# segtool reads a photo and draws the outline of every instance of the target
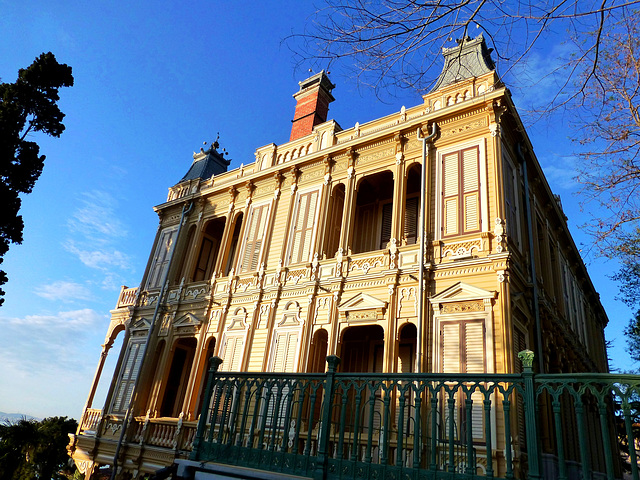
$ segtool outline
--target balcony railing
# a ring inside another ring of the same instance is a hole
[[[233,373],[216,371],[222,360],[214,356],[209,371],[206,402],[200,417],[191,458],[202,463],[207,461],[319,478],[449,478],[481,476],[506,479],[517,478],[622,478],[626,468],[638,480],[637,456],[632,438],[634,402],[640,397],[640,376],[606,374],[536,375],[531,371],[532,355],[527,355],[523,374],[361,374],[337,373],[338,357],[328,357],[329,368],[326,374]],[[621,445],[631,445],[625,457],[620,450]]]
[[[138,287],[131,288],[125,287],[127,286],[122,286],[121,290],[116,307],[116,308],[120,308],[130,306],[134,306],[136,298],[138,291]]]

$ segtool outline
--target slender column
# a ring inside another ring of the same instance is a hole
[[[537,480],[542,478],[540,471],[540,459],[538,447],[538,436],[536,422],[536,404],[535,400],[536,396],[533,369],[532,369],[534,357],[534,353],[528,349],[519,353],[518,355],[523,365],[524,370],[523,374],[524,380],[524,398],[526,433],[528,456],[529,473],[528,478],[531,480]]]
[[[396,144],[396,160],[393,169],[394,184],[393,199],[393,210],[391,230],[391,242],[395,239],[397,247],[402,244],[403,231],[406,205],[404,200],[406,196],[406,176],[404,157],[402,150],[403,139],[399,134],[394,137]]]
[[[355,162],[355,153],[350,149],[347,153],[349,157],[348,178],[346,183],[344,207],[343,211],[342,222],[339,246],[339,252],[341,249],[344,255],[348,254],[348,249],[352,230],[353,216],[356,192],[356,181],[354,164]]]
[[[76,432],[76,435],[80,433],[82,426],[85,414],[87,409],[91,408],[92,404],[106,359],[109,351],[113,343],[113,339],[108,343],[102,344],[102,350],[99,362],[95,372],[91,388],[87,400],[83,409],[83,413]]]

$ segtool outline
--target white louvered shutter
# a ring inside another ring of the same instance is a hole
[[[289,263],[292,264],[309,261],[311,247],[312,235],[315,219],[318,191],[313,191],[299,196],[295,221],[293,227],[292,245],[289,259]]]
[[[165,229],[162,233],[159,240],[154,257],[153,263],[150,272],[147,287],[150,289],[159,287],[169,262],[169,256],[174,239],[174,235],[177,230],[173,227],[170,229]]]
[[[251,210],[249,221],[247,225],[247,231],[243,259],[241,267],[241,272],[251,272],[257,270],[264,236],[267,219],[267,205],[262,205]]]
[[[130,344],[127,354],[126,361],[124,362],[123,369],[119,385],[114,398],[112,410],[113,413],[124,413],[127,409],[133,393],[133,389],[138,375],[142,359],[142,342],[136,342]]]
[[[230,336],[226,338],[222,356],[223,362],[219,371],[239,371],[241,367],[241,363],[244,344],[244,340],[242,336]]]
[[[465,352],[465,361],[466,365],[465,372],[474,374],[485,373],[484,331],[484,325],[482,321],[465,322],[465,334],[464,338]],[[471,394],[471,399],[473,403],[472,410],[472,430],[474,439],[482,439],[484,436],[484,405],[483,407],[484,396],[478,389]]]

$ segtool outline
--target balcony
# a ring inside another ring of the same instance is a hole
[[[625,471],[638,478],[637,455],[632,441],[634,424],[632,406],[640,394],[640,376],[593,374],[573,374],[537,375],[532,372],[532,354],[525,358],[524,374],[367,374],[337,373],[338,357],[329,357],[328,374],[269,374],[216,372],[221,359],[213,358],[207,388],[207,398],[193,443],[191,460],[202,469],[205,462],[315,478],[496,478],[574,478],[605,479],[622,478]],[[630,445],[630,451],[622,452],[621,445]]]

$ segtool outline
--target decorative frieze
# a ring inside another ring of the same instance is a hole
[[[441,314],[467,313],[468,312],[484,312],[485,308],[484,301],[480,300],[478,301],[458,302],[446,303],[442,304],[440,310]]]

